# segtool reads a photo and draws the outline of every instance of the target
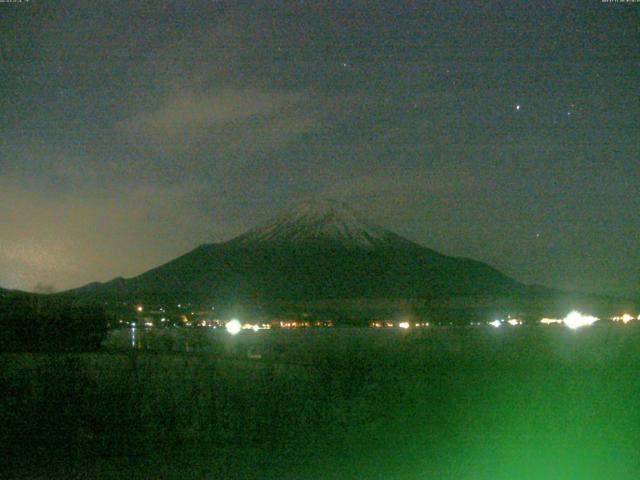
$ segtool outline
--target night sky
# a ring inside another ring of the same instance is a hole
[[[24,0],[20,3],[0,3],[0,287],[30,290],[66,289],[119,276],[134,276],[202,244],[227,240],[312,196],[344,200],[376,223],[442,253],[485,261],[521,281],[571,289],[637,296],[640,289],[640,3],[604,3],[600,0],[520,2],[290,2],[85,2]]]

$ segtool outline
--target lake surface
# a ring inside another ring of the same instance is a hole
[[[519,355],[522,361],[529,355],[546,354],[561,360],[582,357],[606,359],[618,356],[621,352],[635,347],[635,342],[640,332],[640,323],[627,325],[602,323],[572,331],[563,325],[542,326],[538,325],[494,328],[489,326],[443,327],[428,327],[411,329],[387,328],[379,329],[351,327],[261,330],[257,331],[245,330],[234,336],[221,328],[125,328],[111,331],[103,345],[109,351],[128,351],[206,353],[224,356],[245,357],[313,359],[331,352],[337,355],[346,353],[345,349],[355,349],[362,352],[410,353],[430,359],[453,355],[469,359],[498,353]]]

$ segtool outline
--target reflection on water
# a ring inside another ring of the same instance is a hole
[[[196,351],[207,352],[215,352],[219,351],[221,344],[225,342],[225,332],[218,332],[213,329],[157,329],[135,326],[125,329],[118,329],[110,331],[104,345],[109,350],[127,350],[131,349],[157,351],[192,352]]]
[[[532,345],[541,345],[548,354],[558,359],[571,359],[585,356],[597,358],[601,361],[616,354],[617,350],[626,346],[632,337],[629,328],[619,328],[614,325],[595,325],[578,331],[569,329],[537,326],[510,328],[473,327],[467,328],[441,327],[425,329],[375,329],[348,327],[291,330],[285,329],[243,331],[236,335],[231,335],[223,328],[150,328],[137,325],[131,328],[117,329],[110,331],[103,345],[107,351],[122,351],[131,350],[161,352],[184,352],[239,356],[251,358],[270,359],[296,358],[305,361],[321,357],[328,347],[332,349],[358,351],[362,350],[415,349],[431,359],[453,354],[462,355],[468,360],[494,354],[503,350],[522,353],[529,351]]]

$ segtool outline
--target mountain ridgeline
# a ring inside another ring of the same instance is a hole
[[[508,294],[522,291],[525,286],[483,263],[469,259],[449,257],[417,244],[363,219],[339,202],[325,200],[306,202],[262,227],[251,230],[227,242],[201,245],[185,255],[130,279],[118,278],[104,284],[94,283],[76,290],[78,295],[104,299],[160,301],[177,300],[198,302],[217,301],[298,301],[365,298],[411,299],[458,295]]]

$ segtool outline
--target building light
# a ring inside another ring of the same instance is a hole
[[[565,325],[572,329],[576,329],[580,328],[584,326],[589,326],[599,320],[597,317],[583,315],[577,311],[573,311],[565,317],[563,321]]]
[[[410,326],[409,322],[400,322],[398,325],[398,327],[404,329],[408,329]]]
[[[558,324],[562,324],[564,320],[552,318],[545,318],[547,317],[540,319],[540,323],[544,324],[545,325]]]
[[[241,331],[242,327],[241,323],[236,319],[233,319],[228,322],[227,322],[225,326],[227,330],[231,335],[235,335]]]

